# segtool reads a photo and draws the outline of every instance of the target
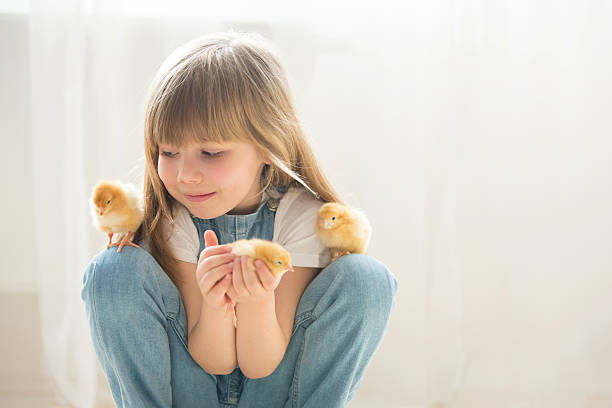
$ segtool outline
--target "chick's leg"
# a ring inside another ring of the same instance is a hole
[[[113,237],[112,232],[109,237],[110,239],[107,248],[110,247],[112,247],[119,246],[125,235],[118,234],[119,239],[115,242],[112,242],[112,237],[111,239],[112,235]]]
[[[352,253],[346,250],[342,250],[337,248],[334,248],[331,252],[331,261],[333,262],[337,260],[339,258],[345,255],[351,254]]]
[[[106,249],[107,247],[107,249],[111,247],[113,234],[114,233],[110,232],[107,234],[109,239]]]
[[[134,232],[129,230],[127,234],[121,242],[120,244],[117,252],[121,252],[121,251],[125,245],[129,245],[134,247],[139,248],[139,246],[131,241],[132,236],[133,238]]]

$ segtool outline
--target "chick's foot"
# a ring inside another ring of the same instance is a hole
[[[351,252],[345,250],[341,252],[332,257],[331,261],[333,262],[340,258],[341,257],[345,255],[351,254]]]
[[[107,234],[109,239],[106,249],[107,247],[107,249],[115,245],[112,245],[112,241],[113,233],[111,232]]]
[[[136,244],[131,241],[122,241],[118,248],[117,252],[121,252],[124,246],[128,245],[136,248],[140,248],[140,246]]]
[[[135,232],[129,231],[125,238],[122,240],[117,251],[119,254],[125,245],[134,246],[132,247],[141,248],[136,244],[131,241],[131,239]],[[114,246],[116,245],[111,245]]]

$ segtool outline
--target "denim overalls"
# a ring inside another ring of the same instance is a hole
[[[371,257],[359,254],[346,255],[322,269],[306,288],[300,299],[295,316],[293,331],[282,361],[271,375],[258,379],[245,378],[238,367],[230,375],[212,375],[206,372],[191,358],[187,346],[187,320],[180,293],[152,256],[142,248],[125,247],[120,254],[113,248],[103,250],[92,259],[84,274],[82,293],[94,349],[109,383],[115,404],[119,407],[153,408],[157,407],[202,408],[299,407],[328,408],[343,407],[354,397],[365,369],[379,345],[387,326],[397,287],[396,279],[383,264]],[[209,220],[193,218],[200,238],[200,250],[204,249],[203,234],[206,229],[214,230],[221,244],[254,237],[271,240],[274,230],[275,202],[262,202],[255,213],[247,215],[225,215]]]

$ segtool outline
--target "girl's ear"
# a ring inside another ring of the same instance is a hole
[[[257,153],[259,157],[263,162],[265,164],[269,165],[271,164],[271,160],[269,158],[267,154],[261,147],[257,148]]]
[[[264,164],[270,165],[271,164],[271,160],[270,159],[266,153],[260,150],[259,154],[262,159]]]

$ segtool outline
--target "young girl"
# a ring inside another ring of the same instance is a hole
[[[315,223],[321,203],[341,200],[321,171],[306,140],[293,107],[286,77],[271,46],[258,36],[229,32],[203,36],[180,47],[164,62],[153,83],[145,119],[146,170],[144,188],[145,218],[135,237],[143,248],[125,247],[121,253],[110,247],[93,258],[85,273],[82,293],[94,346],[118,407],[343,407],[353,398],[365,369],[381,341],[388,322],[397,285],[395,278],[382,263],[361,254],[350,254],[330,263],[329,252],[315,236]],[[238,239],[260,238],[277,242],[291,253],[294,270],[277,279],[261,261],[251,268],[244,257],[235,257],[227,244]],[[236,326],[226,306],[235,303]]]

